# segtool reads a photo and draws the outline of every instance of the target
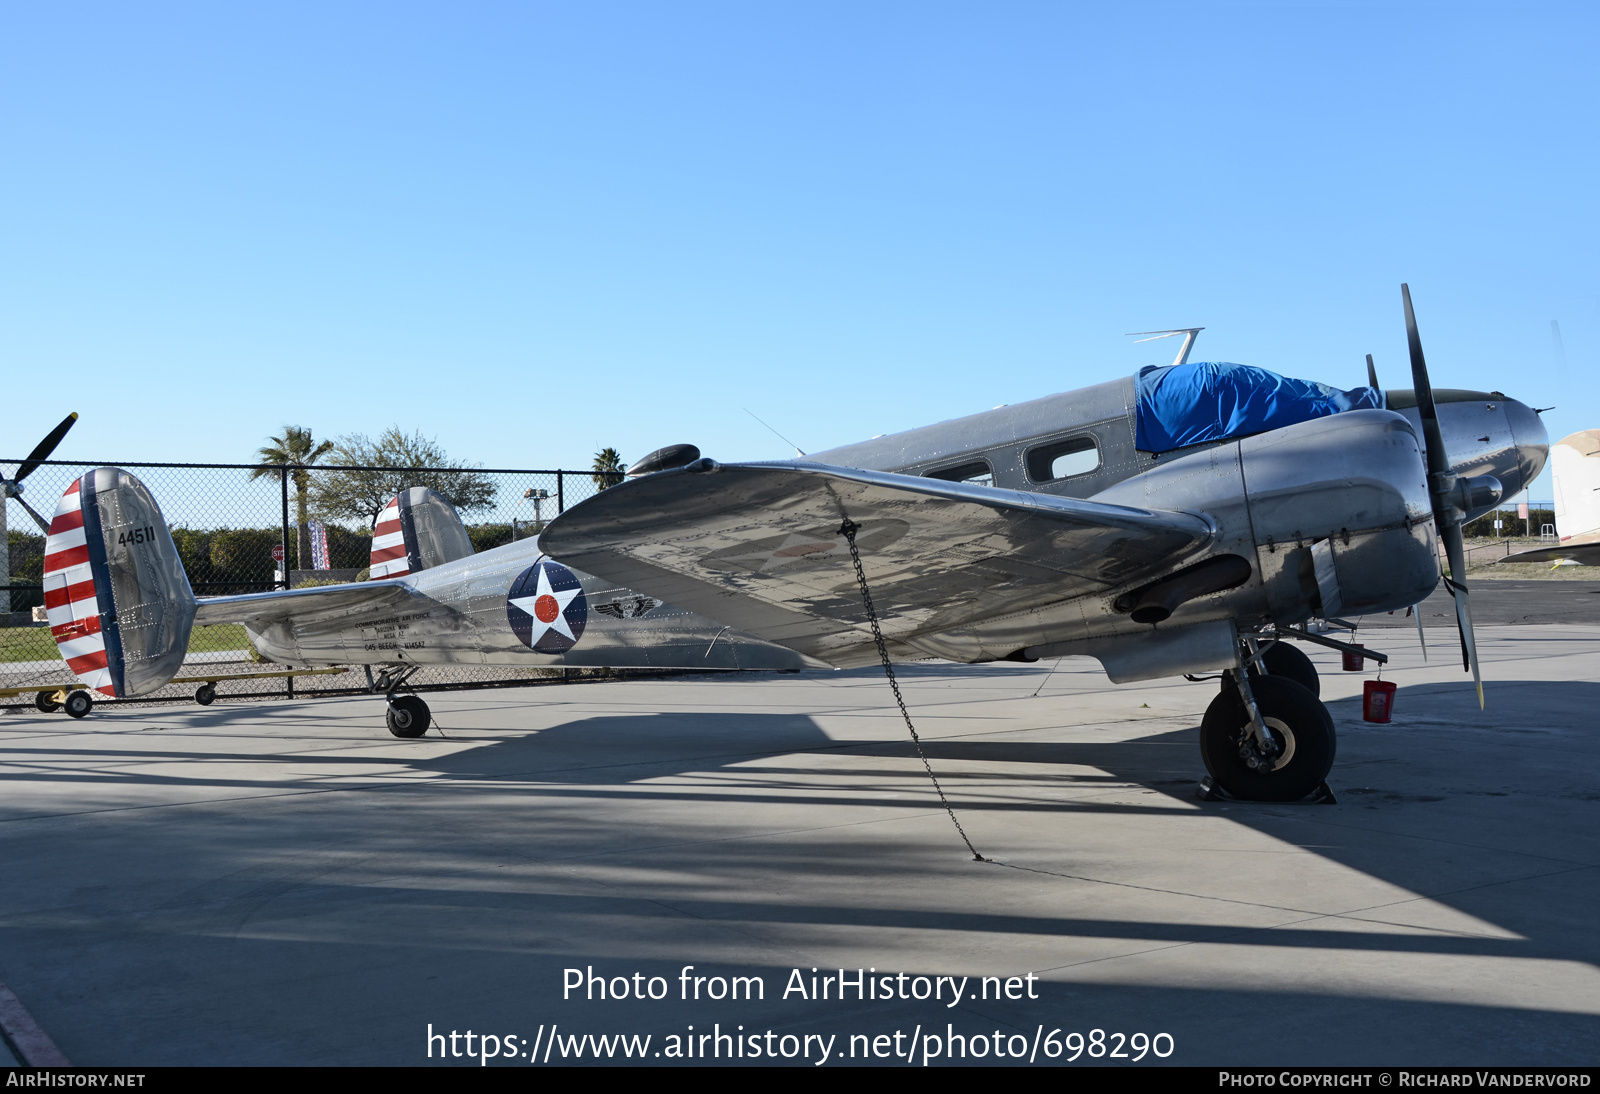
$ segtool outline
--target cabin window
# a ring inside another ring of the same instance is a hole
[[[1026,461],[1029,477],[1036,482],[1048,482],[1087,474],[1096,470],[1100,464],[1100,455],[1094,439],[1089,436],[1081,436],[1050,443],[1030,450]]]
[[[993,475],[991,467],[986,461],[979,460],[926,472],[925,477],[955,482],[961,482],[987,486],[993,485]]]

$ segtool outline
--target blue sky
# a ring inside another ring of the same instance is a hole
[[[1600,425],[1595,15],[1593,5],[545,4],[85,4],[7,5],[0,14],[0,339],[10,438],[0,456],[22,455],[68,409],[84,415],[58,455],[95,460],[243,460],[287,421],[332,434],[422,428],[455,456],[489,466],[584,467],[605,444],[632,460],[663,444],[689,440],[719,459],[780,458],[787,450],[746,408],[810,451],[1113,378],[1170,358],[1171,342],[1136,345],[1123,332],[1204,324],[1197,354],[1354,387],[1371,351],[1386,383],[1409,386],[1398,285],[1411,282],[1435,385],[1499,389],[1550,411],[1551,437]]]

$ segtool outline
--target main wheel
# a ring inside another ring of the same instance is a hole
[[[386,717],[388,728],[394,736],[402,738],[418,738],[424,735],[430,724],[431,718],[427,704],[417,696],[412,695],[396,696],[390,703]]]
[[[1311,659],[1300,649],[1283,641],[1277,641],[1264,652],[1262,660],[1268,675],[1282,677],[1301,685],[1315,697],[1320,695],[1320,678]],[[1251,672],[1252,683],[1261,675],[1253,666]],[[1230,680],[1225,682],[1227,687],[1236,689]]]
[[[1207,769],[1221,789],[1239,799],[1258,801],[1294,801],[1306,797],[1324,781],[1335,759],[1336,743],[1334,724],[1325,706],[1305,688],[1282,676],[1252,677],[1251,686],[1256,702],[1276,749],[1271,756],[1261,754],[1250,731],[1248,713],[1236,686],[1224,691],[1213,700],[1203,718],[1200,737],[1201,755]]]
[[[194,697],[196,702],[201,705],[209,705],[216,699],[216,692],[214,684],[207,682],[197,688]]]
[[[44,713],[53,713],[61,710],[61,704],[55,701],[54,697],[56,693],[52,691],[42,691],[36,694],[35,704],[37,709]]]
[[[81,690],[76,690],[69,693],[63,704],[67,714],[73,718],[80,719],[88,715],[92,708],[93,702],[88,692]]]

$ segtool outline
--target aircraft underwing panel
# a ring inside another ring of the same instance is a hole
[[[905,640],[1027,607],[1108,591],[1200,551],[1211,541],[1211,527],[1202,517],[885,473],[794,462],[661,472],[607,490],[560,516],[541,537],[546,550],[566,563],[836,664],[856,663],[871,637],[842,523],[848,518],[857,525],[856,541],[886,637]]]

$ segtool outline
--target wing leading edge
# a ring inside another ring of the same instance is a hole
[[[1118,588],[1199,554],[1212,540],[1212,525],[1200,516],[804,462],[723,464],[701,461],[683,469],[656,473],[612,487],[562,514],[541,534],[543,548],[566,563],[839,666],[862,664],[875,657],[842,524],[847,517],[859,526],[856,539],[886,637],[906,656],[917,656],[914,639],[982,619]]]

